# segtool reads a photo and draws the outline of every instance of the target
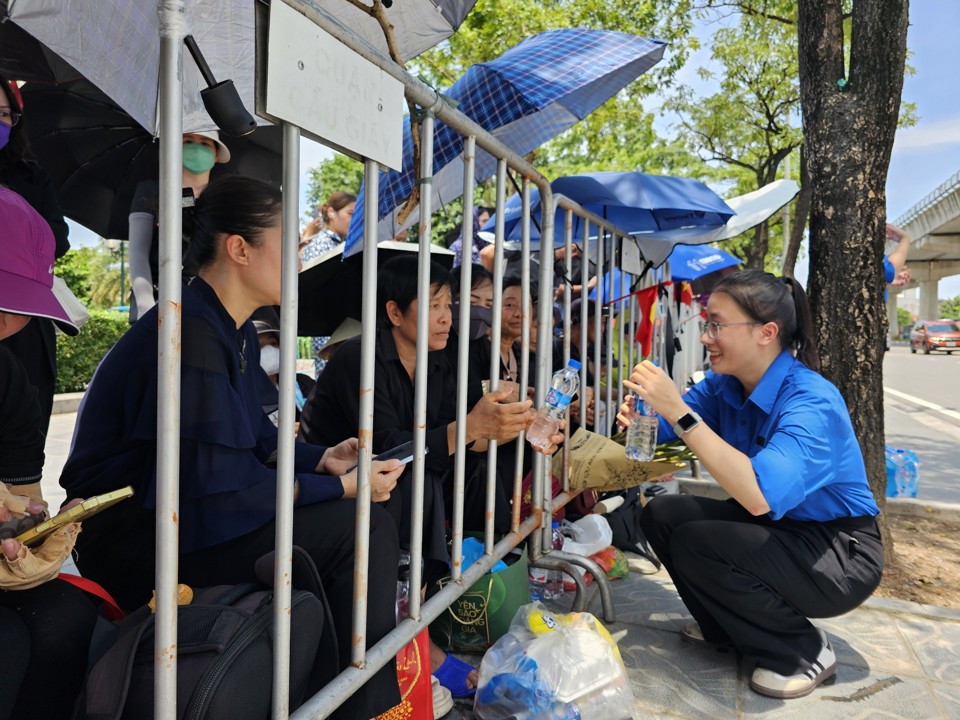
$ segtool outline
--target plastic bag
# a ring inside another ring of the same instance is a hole
[[[481,664],[473,714],[481,720],[498,720],[509,717],[518,720],[626,720],[633,715],[633,698],[624,666],[615,641],[599,621],[589,613],[554,614],[539,603],[532,603],[518,609],[508,632],[487,651]]]
[[[629,576],[629,565],[626,557],[623,552],[613,546],[609,546],[603,550],[588,557],[597,563],[604,572],[608,579],[615,580]],[[570,576],[563,573],[564,592],[572,592],[576,590],[576,584]],[[577,565],[576,569],[582,574],[585,584],[589,586],[593,580],[593,575]]]
[[[612,544],[613,534],[609,524],[602,515],[590,514],[572,523],[564,522],[560,531],[566,536],[563,545],[562,551],[587,557],[601,551]]]
[[[621,551],[611,545],[600,552],[590,556],[604,571],[608,579],[614,580],[626,577],[629,573],[629,567],[625,556]]]
[[[887,482],[886,497],[916,497],[918,490],[919,468],[920,462],[916,454],[908,449],[885,447]]]

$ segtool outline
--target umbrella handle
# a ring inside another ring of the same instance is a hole
[[[215,86],[217,82],[210,68],[202,54],[197,43],[192,35],[185,35],[184,42],[209,88]]]

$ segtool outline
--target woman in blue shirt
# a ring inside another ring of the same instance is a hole
[[[750,687],[758,693],[779,698],[801,697],[836,675],[836,656],[827,638],[807,618],[837,616],[858,607],[880,583],[883,553],[875,517],[879,511],[870,490],[861,453],[845,403],[837,388],[819,374],[819,361],[806,296],[797,282],[751,269],[725,277],[710,296],[700,336],[710,356],[711,373],[682,397],[670,377],[650,362],[639,363],[624,386],[645,399],[660,416],[660,442],[682,438],[732,500],[722,501],[687,495],[660,496],[649,503],[640,518],[643,531],[669,573],[696,622],[682,630],[687,639],[712,644],[731,644],[745,656],[757,660]],[[630,411],[625,403],[618,419],[629,425]]]
[[[280,302],[281,195],[272,185],[232,175],[212,182],[197,201],[191,245],[199,268],[197,277],[183,288],[180,442],[180,581],[198,587],[253,581],[255,560],[274,549],[276,472],[272,459],[278,440],[277,429],[261,409],[260,345],[250,316],[256,308]],[[69,498],[90,496],[133,484],[136,498],[89,519],[77,545],[77,563],[84,575],[102,583],[127,610],[149,601],[154,574],[157,438],[157,308],[152,308],[135,324],[102,361],[87,391],[77,421],[73,446],[60,480]],[[337,631],[341,670],[351,658],[355,506],[357,439],[351,438],[331,448],[297,443],[293,543],[308,551],[320,572]],[[372,645],[395,627],[395,582],[399,557],[397,532],[383,509],[373,505],[370,520],[367,638]],[[395,669],[390,662],[340,708],[339,718],[374,717],[400,702]],[[373,501],[387,500],[403,468],[397,460],[374,462],[371,478]]]

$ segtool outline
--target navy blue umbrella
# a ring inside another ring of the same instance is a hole
[[[673,280],[691,281],[713,272],[723,269],[740,265],[742,261],[738,258],[725,251],[709,245],[677,245],[673,249],[669,257],[671,276]]]
[[[581,29],[562,29],[548,31],[529,37],[493,61],[472,66],[444,95],[459,103],[457,108],[516,153],[523,156],[582,119],[660,60],[666,47],[664,42],[618,32]],[[414,185],[413,146],[408,117],[405,121],[403,170],[379,174],[378,238],[388,239],[418,221],[417,210],[402,223],[397,220],[397,209],[408,197]],[[463,137],[439,120],[435,125],[433,178],[430,186],[434,209],[463,195]],[[345,257],[362,249],[363,213],[355,212],[347,238]],[[477,184],[493,176],[497,161],[477,147],[474,174]],[[357,204],[362,207],[363,188]]]
[[[551,183],[554,194],[565,196],[589,211],[632,235],[692,228],[721,227],[736,213],[723,200],[699,180],[632,172],[597,172],[559,178]],[[504,211],[505,234],[508,239],[515,240],[520,239],[521,225],[521,197],[515,194],[507,202]],[[539,194],[534,188],[531,192],[531,215],[540,214]],[[573,231],[575,240],[583,236],[579,218],[575,217]],[[564,227],[564,210],[558,208],[555,228]],[[564,238],[560,230],[555,233],[555,244],[559,245]],[[538,229],[534,226],[531,230],[531,239],[539,239]],[[484,230],[494,229],[495,218],[491,218]]]

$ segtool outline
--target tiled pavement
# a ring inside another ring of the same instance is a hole
[[[680,628],[691,619],[664,572],[651,576],[634,574],[611,585],[618,621],[607,626],[618,642],[632,685],[636,720],[651,718],[720,719],[767,717],[780,719],[819,720],[866,718],[960,718],[960,611],[878,599],[842,617],[814,621],[828,633],[839,661],[836,683],[822,686],[805,698],[783,701],[760,696],[749,689],[749,673],[741,670],[735,654],[691,645],[681,639]],[[470,704],[458,704],[446,720],[468,720],[473,717]],[[594,590],[588,608],[601,618],[599,597]]]

